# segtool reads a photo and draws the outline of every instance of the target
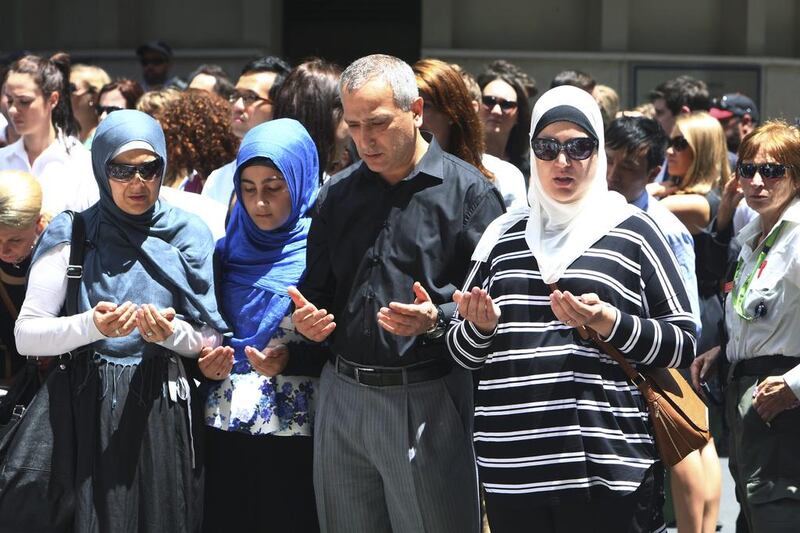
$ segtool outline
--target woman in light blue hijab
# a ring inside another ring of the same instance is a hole
[[[303,126],[293,119],[277,119],[252,128],[242,140],[234,176],[236,200],[224,239],[217,242],[216,257],[221,275],[219,298],[223,313],[229,320],[234,333],[226,347],[208,351],[199,361],[200,369],[209,380],[205,413],[207,428],[205,531],[254,531],[260,529],[280,531],[313,531],[318,529],[312,479],[313,450],[311,434],[319,373],[325,361],[312,346],[294,332],[289,315],[291,304],[286,287],[298,284],[305,273],[306,245],[312,207],[318,194],[318,158],[315,144]]]
[[[93,168],[101,199],[82,214],[87,230],[77,315],[59,316],[66,294],[66,276],[72,236],[72,218],[66,214],[57,215],[42,237],[33,258],[27,293],[15,330],[18,345],[26,355],[54,355],[90,347],[91,355],[77,355],[71,367],[77,440],[75,532],[187,532],[200,530],[203,511],[203,473],[200,404],[179,356],[196,359],[203,347],[217,347],[227,326],[217,308],[212,268],[213,240],[203,221],[157,200],[167,158],[163,133],[155,120],[140,111],[126,110],[113,113],[98,126],[92,149]]]

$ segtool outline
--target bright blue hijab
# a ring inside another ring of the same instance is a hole
[[[157,200],[153,206],[141,215],[131,215],[119,208],[114,201],[106,170],[107,164],[119,152],[134,148],[146,148],[166,161],[166,145],[161,127],[153,118],[139,111],[121,110],[108,115],[98,126],[91,150],[93,170],[100,192],[100,200],[83,213],[90,245],[86,248],[79,311],[91,309],[101,300],[120,304],[127,300],[139,304],[152,303],[159,308],[172,307],[189,322],[208,325],[221,332],[227,331],[228,327],[218,310],[214,287],[212,254],[214,249],[213,239],[206,225],[197,217]],[[154,354],[161,349],[152,343],[145,343],[136,330],[127,337],[102,339],[92,346],[103,355],[114,357],[141,357]],[[53,220],[42,237],[33,257],[34,262],[45,252],[58,244],[71,242],[72,218],[62,213]]]
[[[245,360],[244,347],[249,345],[262,350],[274,335],[292,302],[287,292],[287,286],[297,285],[304,275],[306,263],[306,242],[311,220],[308,212],[316,200],[318,192],[318,156],[315,145],[307,131],[298,121],[291,119],[276,119],[255,127],[246,134],[240,146],[234,178],[234,188],[237,199],[226,230],[226,237],[218,241],[216,251],[221,263],[222,275],[221,296],[223,309],[235,332],[229,344],[234,348],[236,361]],[[258,164],[259,160],[269,160],[282,174],[287,184],[291,202],[291,213],[283,226],[271,231],[260,230],[249,216],[242,202],[241,179],[242,170],[250,164]]]

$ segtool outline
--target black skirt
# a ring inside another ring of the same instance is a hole
[[[98,359],[75,360],[72,373],[77,446],[75,532],[200,532],[203,516],[203,500],[202,407],[191,379],[174,380],[176,375],[184,375],[177,354],[165,355],[142,360],[135,364],[122,365]]]

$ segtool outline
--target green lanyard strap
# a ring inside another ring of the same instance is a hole
[[[778,237],[785,223],[781,222],[777,227],[773,229],[767,237],[753,269],[749,274],[742,285],[736,284],[739,278],[743,264],[743,260],[739,259],[734,277],[733,303],[735,312],[742,318],[746,320],[752,320],[756,317],[748,315],[744,309],[744,301],[749,290],[754,277],[766,266],[766,259],[768,254]]]

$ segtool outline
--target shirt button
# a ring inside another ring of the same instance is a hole
[[[389,221],[388,220],[383,222],[382,226],[384,229],[388,229],[390,225]]]

